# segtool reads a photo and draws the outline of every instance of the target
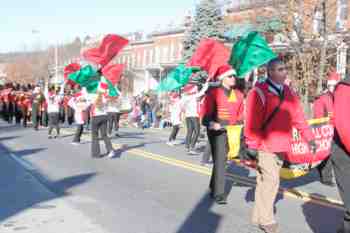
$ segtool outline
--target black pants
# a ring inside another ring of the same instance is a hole
[[[22,107],[21,109],[23,122],[23,127],[27,127],[28,115],[28,109],[26,107]]]
[[[178,125],[173,125],[171,133],[169,137],[169,141],[173,141],[176,140],[176,137],[180,128],[180,126]]]
[[[331,156],[333,155],[330,155],[330,157],[322,162],[317,168],[320,176],[321,181],[328,182],[332,181],[333,179],[332,167]]]
[[[49,116],[47,111],[45,110],[46,111],[42,111],[41,114],[40,122],[41,126],[47,127],[49,124]]]
[[[345,210],[343,225],[344,231],[346,233],[350,233],[350,178],[349,180],[350,174],[350,154],[344,148],[343,144],[337,140],[333,144],[332,151],[332,155],[331,159],[338,188],[339,193],[342,200],[344,204]]]
[[[68,106],[67,109],[67,120],[69,125],[73,125],[72,124],[74,121],[74,109]]]
[[[40,119],[40,115],[36,104],[34,105],[33,103],[31,118],[33,124],[33,128],[36,130],[38,130],[39,123]]]
[[[20,124],[21,122],[22,116],[21,107],[20,109],[19,105],[16,104],[15,107],[15,120],[16,124]]]
[[[65,121],[65,115],[66,117],[65,111],[65,107],[61,105],[59,108],[59,120],[63,125]]]
[[[205,149],[203,153],[201,163],[209,163],[210,158],[211,154],[211,146],[209,140],[208,140],[206,144]],[[208,137],[209,139],[209,134]]]
[[[14,113],[14,105],[11,101],[10,103],[8,103],[7,107],[8,115],[8,119],[7,117],[8,123],[12,124],[13,123],[13,119],[15,114]]]
[[[189,149],[194,149],[196,142],[197,142],[200,131],[200,127],[199,118],[197,117],[187,117],[186,120],[187,131],[186,138],[186,148]]]
[[[108,133],[112,135],[113,125],[116,132],[117,131],[119,130],[119,123],[120,117],[120,113],[114,112],[109,112],[108,115]]]
[[[56,134],[58,135],[60,134],[59,119],[59,114],[58,112],[56,113],[49,113],[48,115],[49,121],[49,125],[48,134],[51,135],[53,129],[55,128],[56,130]]]
[[[210,181],[210,186],[211,191],[214,196],[224,195],[225,189],[225,175],[226,171],[225,166],[227,158],[228,148],[227,133],[223,130],[220,131],[208,130],[208,136],[211,148],[212,153],[213,165],[212,173]]]
[[[74,137],[73,142],[75,142],[79,143],[81,140],[81,136],[83,132],[83,124],[78,124],[76,130],[75,136]]]
[[[91,118],[91,126],[92,134],[91,132],[92,137],[91,152],[92,157],[99,157],[100,155],[99,135],[99,131],[101,136],[105,143],[106,148],[108,153],[113,150],[113,149],[110,138],[107,135],[107,128],[108,116],[106,115],[102,115],[98,116],[95,116]]]

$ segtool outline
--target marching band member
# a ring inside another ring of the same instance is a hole
[[[63,99],[64,85],[64,83],[61,89],[62,90],[55,89],[55,87],[51,87],[50,90],[46,86],[45,93],[45,97],[47,104],[47,110],[49,121],[48,138],[51,139],[52,137],[52,131],[55,127],[56,131],[56,135],[53,137],[55,138],[59,137],[60,133],[59,120],[59,110],[60,104]]]
[[[350,110],[349,106],[350,92],[350,79],[348,76],[336,86],[334,94],[333,123],[335,128],[334,141],[332,149],[332,155],[331,159],[336,180],[340,196],[344,204],[345,213],[342,226],[336,233],[350,233],[350,184],[349,180],[350,176],[350,126],[349,122]]]
[[[215,75],[217,80],[221,80],[221,84],[219,87],[210,89],[206,95],[204,101],[201,115],[203,116],[202,122],[207,128],[208,137],[211,148],[214,167],[213,166],[210,182],[211,197],[219,204],[227,204],[227,196],[225,193],[225,166],[227,158],[228,148],[227,134],[225,126],[237,124],[242,121],[244,105],[243,104],[244,97],[242,92],[235,88],[236,81],[235,80],[235,72],[229,64],[220,67]]]
[[[71,98],[70,99],[67,105],[73,109],[74,109],[74,116],[75,122],[77,126],[76,132],[73,140],[71,144],[74,145],[79,145],[79,144],[81,140],[81,136],[83,132],[83,127],[87,120],[87,113],[88,115],[87,109],[89,108],[90,104],[88,100],[86,90],[84,89],[79,92],[78,92]]]
[[[334,98],[333,93],[336,85],[340,80],[340,75],[333,70],[328,76],[327,85],[327,91],[321,95],[314,101],[313,108],[314,118],[332,117],[333,113],[333,100]],[[317,168],[320,176],[320,180],[322,184],[333,187],[336,184],[333,182],[332,165],[330,158],[331,154],[330,157],[322,162]]]

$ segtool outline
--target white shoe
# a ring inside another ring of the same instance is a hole
[[[165,143],[170,146],[174,146],[175,144],[173,143],[175,142],[169,141]]]
[[[78,142],[71,142],[71,145],[75,145],[76,146],[81,144]]]
[[[107,157],[110,158],[112,158],[116,156],[116,154],[114,150],[110,151]]]

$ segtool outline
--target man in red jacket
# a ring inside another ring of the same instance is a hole
[[[332,71],[328,76],[327,81],[327,91],[321,95],[314,101],[313,108],[313,117],[315,118],[332,117],[333,111],[333,101],[334,97],[333,94],[336,84],[340,81],[341,77],[336,71]],[[317,168],[320,175],[320,180],[322,184],[333,187],[336,184],[333,182],[332,165],[330,158],[323,161]]]
[[[278,233],[278,225],[274,218],[274,203],[278,192],[280,180],[280,169],[283,163],[282,153],[290,150],[292,127],[296,127],[309,143],[310,149],[315,153],[316,146],[313,135],[305,119],[303,110],[298,97],[284,82],[287,77],[287,70],[285,64],[279,59],[274,59],[269,62],[267,69],[268,77],[264,83],[258,83],[248,94],[246,105],[246,119],[244,127],[244,131],[248,148],[257,150],[258,154],[257,177],[257,185],[255,191],[255,205],[253,211],[252,220],[253,224],[258,225],[265,233]]]
[[[350,164],[350,126],[349,122],[350,110],[349,106],[350,94],[350,78],[348,77],[339,83],[336,87],[334,94],[334,105],[333,122],[335,129],[334,137],[334,141],[332,149],[332,154],[333,154],[331,158],[333,166],[335,176],[340,196],[344,204],[345,210],[343,225],[336,233],[350,233]]]

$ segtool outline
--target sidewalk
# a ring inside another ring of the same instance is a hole
[[[20,159],[16,161],[8,150],[0,143],[0,182],[1,186],[0,197],[0,233],[16,233],[14,232],[28,233],[106,233],[103,229],[94,223],[80,212],[69,206],[63,197],[58,196],[50,191],[34,177],[28,169],[34,169],[28,164],[25,168],[19,163]],[[6,140],[12,139],[0,136],[0,142]]]

